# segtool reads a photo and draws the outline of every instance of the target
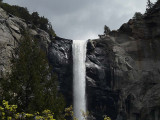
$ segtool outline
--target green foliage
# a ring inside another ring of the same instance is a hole
[[[0,2],[0,7],[2,7],[6,12],[18,17],[19,17],[27,21],[32,23],[33,25],[33,27],[37,27],[47,32],[48,32],[51,37],[53,36],[57,36],[56,35],[51,25],[51,24],[48,19],[44,17],[40,17],[38,13],[37,12],[33,12],[31,15],[29,12],[27,9],[28,8],[21,7],[14,5],[12,6],[6,3],[4,3]]]
[[[51,69],[48,64],[47,58],[45,52],[40,49],[38,45],[38,41],[32,38],[26,33],[23,38],[19,43],[18,47],[14,50],[14,54],[11,60],[12,64],[12,70],[11,72],[5,80],[3,80],[2,85],[3,90],[2,97],[7,100],[12,104],[16,104],[19,106],[18,111],[32,112],[37,111],[41,112],[45,109],[49,109],[53,111],[55,114],[55,118],[57,119],[61,119],[64,117],[61,114],[64,108],[64,102],[63,98],[57,91],[57,77],[55,74],[51,74]]]
[[[75,116],[74,114],[72,104],[70,107],[66,108],[65,109],[65,118],[69,119],[67,120],[73,119],[74,120],[78,120]],[[84,120],[87,120],[89,116],[90,118],[91,116],[87,110],[87,112],[81,111],[82,115]]]
[[[32,18],[31,17],[27,9],[27,8],[20,7],[15,5],[13,6],[10,5],[6,3],[2,3],[1,2],[0,7],[2,7],[6,12],[21,18],[26,19],[24,20],[28,21]]]
[[[153,3],[149,0],[147,2],[146,9],[145,13],[148,14],[150,14],[152,10],[152,9],[155,4]],[[158,2],[158,1],[157,0],[157,2]]]
[[[143,18],[143,14],[139,13],[141,12],[136,12],[133,17],[133,19],[138,20],[142,19]]]
[[[147,1],[147,5],[146,8],[147,6],[146,10],[150,9],[155,5],[149,0]]]
[[[77,119],[73,117],[73,109],[72,104],[70,107],[66,108],[65,109],[65,118],[70,119],[74,118],[73,119],[73,120]]]
[[[8,101],[3,100],[2,105],[1,107],[0,105],[0,119],[3,120],[7,120],[5,119],[10,120],[34,120],[32,119],[37,120],[56,120],[53,118],[54,114],[55,113],[53,113],[49,110],[45,110],[40,114],[39,112],[33,113],[35,114],[23,113],[25,112],[19,113],[17,111],[17,105],[10,105],[9,106]]]
[[[111,120],[111,118],[106,115],[104,115],[104,120]]]
[[[37,12],[33,12],[31,15],[32,21],[35,26],[40,28],[46,31],[51,35],[55,36],[55,32],[54,32],[52,27],[51,24],[47,18],[43,17],[39,17],[39,14]]]

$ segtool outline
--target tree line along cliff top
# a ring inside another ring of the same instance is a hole
[[[25,20],[28,24],[32,24],[32,27],[33,29],[37,27],[47,32],[47,34],[48,32],[51,38],[54,36],[56,36],[55,31],[53,29],[51,24],[48,19],[43,16],[39,16],[38,12],[34,12],[30,14],[27,8],[22,7],[15,5],[10,5],[6,3],[3,3],[2,0],[0,0],[0,7],[4,9],[8,14],[16,16]]]

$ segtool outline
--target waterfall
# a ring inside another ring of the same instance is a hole
[[[85,79],[86,73],[85,60],[86,62],[86,45],[87,41],[81,40],[73,40],[72,48],[73,62],[73,107],[74,115],[78,120],[82,120],[83,119],[82,112],[82,111],[86,113],[86,97],[85,93],[86,83]]]

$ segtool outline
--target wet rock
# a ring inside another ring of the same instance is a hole
[[[73,105],[73,101],[72,82],[73,82],[72,79],[73,75],[72,71],[73,67],[72,54],[72,40],[64,39],[59,37],[55,37],[55,40],[51,42],[51,43],[48,49],[48,55],[50,64],[53,66],[53,71],[57,73],[58,74],[59,82],[59,86],[60,90],[63,94],[65,97],[65,98],[67,105]]]

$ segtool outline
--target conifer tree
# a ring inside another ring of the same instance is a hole
[[[149,0],[147,2],[147,8],[150,9],[153,7],[153,3]]]
[[[37,111],[41,112],[45,109],[49,109],[53,111],[55,113],[55,117],[58,119],[62,118],[61,117],[61,113],[64,108],[64,102],[62,97],[58,95],[57,88],[56,79],[57,79],[55,74],[51,74],[51,70],[48,64],[47,58],[45,52],[40,49],[36,40],[32,39],[28,34],[25,34],[24,37],[19,43],[18,47],[14,50],[14,54],[11,61],[12,63],[12,70],[10,75],[2,83],[3,91],[4,89],[3,95],[3,99],[9,100],[8,101],[12,104],[16,104],[20,107],[19,111],[32,112]]]
[[[154,5],[150,0],[149,0],[147,1],[146,12],[147,14],[148,12]]]

